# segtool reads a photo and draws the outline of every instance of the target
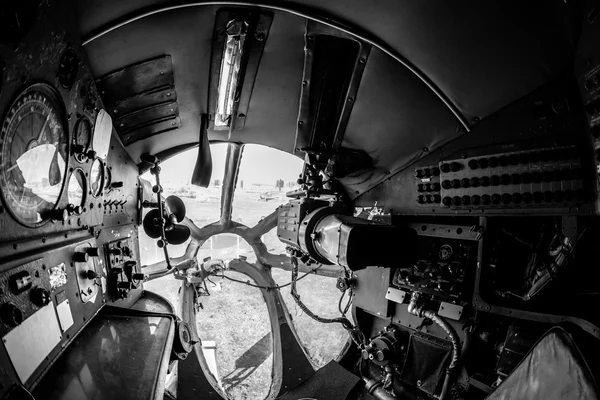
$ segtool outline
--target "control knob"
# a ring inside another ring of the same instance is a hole
[[[51,302],[51,297],[49,291],[42,287],[35,287],[31,292],[31,299],[34,304],[39,307],[43,307],[47,305]]]
[[[89,259],[88,254],[89,253],[79,251],[77,252],[75,252],[73,256],[73,261],[83,263],[88,262]]]

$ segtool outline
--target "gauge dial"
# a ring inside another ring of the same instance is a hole
[[[86,185],[86,179],[84,174],[81,169],[76,169],[71,175],[67,188],[67,194],[69,206],[75,207],[83,207],[85,203]]]
[[[438,255],[440,261],[446,261],[448,260],[452,257],[453,253],[453,249],[450,245],[446,244],[445,244],[440,247]]]
[[[96,197],[101,194],[104,186],[104,166],[100,160],[96,159],[93,163],[91,168],[90,177],[90,189],[93,196]]]
[[[112,174],[110,169],[107,164],[105,168],[104,183],[104,187],[105,189],[109,187],[112,181]]]
[[[92,128],[90,120],[86,117],[82,117],[82,118],[78,120],[73,137],[74,151],[75,157],[78,161],[82,163],[87,161],[88,157],[84,154],[88,150],[91,143],[92,133]]]
[[[0,130],[0,187],[5,204],[17,221],[28,226],[37,226],[46,220],[50,211],[54,209],[60,198],[66,177],[69,149],[69,137],[64,120],[64,108],[58,96],[50,86],[45,84],[35,84],[23,91],[11,106]]]

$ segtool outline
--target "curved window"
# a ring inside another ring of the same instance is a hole
[[[349,336],[342,326],[336,323],[326,324],[315,321],[303,312],[297,305],[292,297],[290,287],[281,289],[281,293],[292,319],[301,344],[305,349],[315,365],[320,368],[339,356]],[[341,316],[338,307],[341,293],[336,287],[336,278],[311,274],[296,283],[297,291],[304,304],[316,315],[326,318],[336,318]],[[291,281],[291,272],[272,268],[271,272],[274,279],[279,286]],[[346,295],[342,302],[342,309],[347,303],[348,297]],[[345,316],[351,320],[350,312]]]
[[[213,169],[211,182],[208,188],[201,188],[191,184],[191,179],[198,152],[195,148],[181,153],[161,163],[161,181],[164,191],[164,197],[175,195],[182,199],[186,207],[186,215],[200,227],[219,220],[220,216],[221,182],[223,181],[227,143],[211,144],[211,150],[213,161]],[[139,232],[140,242],[140,253],[142,265],[149,265],[164,260],[163,251],[156,246],[156,239],[150,239],[141,228]],[[171,257],[178,257],[184,254],[189,241],[177,246],[169,245],[169,253]],[[156,181],[153,175],[148,171],[140,176],[154,185]],[[144,215],[149,210],[145,208]]]
[[[268,396],[272,380],[273,358],[273,349],[269,317],[265,301],[258,288],[218,277],[210,278],[215,283],[208,286],[210,295],[201,297],[202,307],[197,314],[197,322],[198,332],[203,344],[204,353],[211,370],[220,383],[228,397],[234,399],[263,399]],[[247,275],[227,270],[224,276],[244,282],[251,280]]]

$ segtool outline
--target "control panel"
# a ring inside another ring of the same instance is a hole
[[[415,170],[415,190],[417,194],[417,203],[421,205],[440,204],[441,200],[441,193],[440,170],[439,165],[430,165],[426,166],[420,167]]]
[[[145,276],[141,272],[139,264],[139,257],[136,253],[137,246],[132,237],[126,237],[126,238],[118,240],[105,244],[105,252],[107,260],[108,272],[108,284],[109,294],[114,300],[127,298],[131,290],[141,288],[141,284],[144,280]]]
[[[392,286],[398,288],[410,291],[416,291],[433,296],[436,300],[457,303],[464,305],[469,301],[472,288],[472,278],[475,272],[473,268],[476,262],[477,252],[476,242],[447,238],[420,236],[418,243],[418,250],[417,261],[412,267],[396,269],[392,279]]]
[[[441,195],[441,206],[454,209],[463,207],[480,208],[495,208],[520,207],[529,208],[571,206],[584,203],[590,197],[584,186],[582,167],[578,149],[574,146],[558,146],[550,148],[538,148],[530,150],[500,153],[445,161],[440,163]]]

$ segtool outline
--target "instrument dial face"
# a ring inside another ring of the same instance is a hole
[[[5,204],[17,221],[28,226],[38,226],[48,218],[48,214],[57,204],[61,195],[66,177],[69,149],[69,133],[65,127],[63,106],[58,96],[50,86],[45,84],[35,84],[23,91],[9,109],[0,131],[0,187]]]
[[[453,252],[453,248],[449,245],[445,244],[440,247],[438,256],[440,261],[445,261],[449,260],[452,256],[454,251]]]
[[[71,175],[68,185],[67,189],[68,203],[76,207],[79,206],[83,207],[85,203],[86,193],[86,179],[84,174],[81,169],[76,169]]]
[[[96,197],[101,194],[104,186],[104,166],[100,160],[96,159],[93,163],[91,168],[90,177],[90,189],[93,196]]]

